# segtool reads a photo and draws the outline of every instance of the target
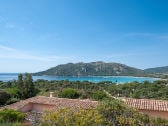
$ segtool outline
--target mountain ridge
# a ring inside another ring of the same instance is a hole
[[[61,64],[54,67],[52,67],[44,71],[39,72],[32,74],[35,75],[45,75],[62,76],[147,76],[151,74],[162,73],[168,73],[168,66],[152,68],[144,69],[144,70],[129,66],[120,63],[112,62],[109,63],[101,61],[96,61],[98,62],[94,62],[84,63],[85,62],[71,63]]]
[[[151,74],[159,74],[157,73],[162,74],[168,74],[168,66],[164,66],[162,67],[158,67],[150,68],[143,70],[146,72],[144,73]]]
[[[74,63],[61,64],[56,66],[40,72],[34,73],[34,75],[47,75],[64,76],[143,76],[145,74],[143,70],[128,66],[124,64],[112,62],[111,63],[107,63],[102,61],[99,61],[95,62],[86,63],[82,62]]]

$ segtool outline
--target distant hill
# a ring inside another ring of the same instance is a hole
[[[162,74],[167,73],[168,75],[168,66],[165,66],[163,67],[150,68],[146,69],[143,71],[148,74],[152,74],[161,73]]]
[[[84,62],[76,63],[77,64],[71,63],[65,64],[56,66],[56,67],[51,68],[45,71],[34,73],[34,75],[45,75],[62,76],[144,76],[144,74],[143,70],[142,70],[132,67],[122,64],[118,63],[107,63],[103,62],[99,61],[101,62],[82,63]]]

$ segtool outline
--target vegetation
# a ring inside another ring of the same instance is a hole
[[[48,69],[48,70],[36,73],[33,75],[47,75],[64,76],[90,76],[88,75],[97,76],[117,76],[121,75],[134,76],[145,76],[145,74],[142,70],[127,66],[123,64],[115,63],[96,62],[95,62],[90,62],[92,63],[75,63],[77,64],[70,63],[62,65],[59,65],[55,67]]]
[[[108,96],[111,95],[117,97],[147,98],[150,99],[159,99],[168,100],[168,80],[159,80],[152,83],[147,81],[141,83],[135,82],[128,83],[122,84],[113,83],[109,81],[102,82],[98,83],[94,83],[86,81],[81,82],[79,81],[72,82],[67,80],[57,81],[53,81],[41,80],[33,81],[30,74],[26,74],[24,75],[19,75],[18,80],[9,82],[0,82],[1,91],[0,92],[0,101],[2,105],[13,103],[21,99],[23,99],[37,95],[48,95],[50,91],[55,92],[55,96],[66,98],[87,98],[99,101],[100,102],[98,108],[89,110],[83,110],[82,107],[79,111],[73,112],[68,108],[61,109],[55,112],[46,113],[42,120],[40,124],[41,126],[46,125],[52,125],[56,124],[61,125],[75,125],[82,126],[89,125],[93,126],[98,125],[102,126],[107,125],[123,125],[138,126],[136,125],[142,126],[146,125],[151,126],[163,125],[168,125],[168,121],[160,118],[156,119],[150,117],[146,115],[142,115],[137,111],[124,105],[121,101],[115,100]],[[0,112],[0,123],[5,125],[20,125],[20,123],[24,117],[22,114],[12,110],[4,110]],[[45,121],[49,119],[51,121]]]
[[[59,81],[50,81],[38,80],[35,82],[35,86],[39,89],[39,95],[48,95],[50,91],[55,92],[55,96],[60,97],[71,98],[69,97],[74,98],[88,98],[93,99],[93,93],[97,91],[99,91],[103,92],[102,88],[101,90],[100,88],[97,84],[88,82],[89,81],[79,82],[81,81],[72,82],[67,80]]]
[[[97,108],[93,109],[93,108],[88,110],[82,109],[82,108],[77,111],[73,111],[73,110],[69,108],[65,108],[58,110],[54,112],[48,112],[45,114],[44,114],[40,123],[40,126],[87,126],[106,126],[104,125],[113,126],[162,126],[160,125],[164,126],[168,125],[168,121],[160,118],[156,119],[150,117],[146,115],[141,114],[137,111],[134,109],[130,108],[126,106],[120,101],[112,99],[104,101],[102,101]]]
[[[22,74],[18,75],[18,79],[16,85],[16,86],[19,92],[18,91],[19,95],[19,98],[24,99],[35,96],[36,95],[36,91],[33,81],[32,76],[30,74],[26,73],[24,76],[24,78]]]
[[[105,125],[114,126],[155,126],[168,125],[168,120],[160,119],[161,118],[155,119],[154,118],[147,116],[149,115],[144,115],[140,113],[136,110],[127,106],[120,101],[116,100],[108,100],[101,102],[98,108],[99,112],[103,115],[104,119],[104,121]]]
[[[0,106],[6,103],[11,97],[11,95],[5,91],[1,91],[0,89]]]
[[[161,67],[151,68],[145,69],[145,72],[150,74],[154,74],[158,73],[162,74],[160,73],[164,74],[162,73],[168,73],[168,66],[164,66],[166,67]]]
[[[156,81],[152,83],[147,81],[146,81],[142,83],[135,82],[122,84],[123,85],[117,85],[115,84],[106,86],[105,89],[113,96],[127,97],[138,98],[156,99],[168,100],[168,81]]]
[[[29,83],[33,86],[28,86],[28,82],[22,84],[26,84],[27,84],[27,86],[25,85],[23,90],[21,87],[19,90],[18,81],[19,80],[10,82],[1,82],[0,85],[1,89],[0,94],[0,104],[3,105],[13,103],[20,100],[21,99],[23,99],[34,96],[38,93],[38,95],[44,95],[48,96],[49,92],[54,92],[56,97],[73,98],[78,98],[85,99],[87,98],[100,101],[106,99],[107,99],[107,95],[104,91],[104,90],[108,92],[111,95],[115,97],[127,97],[138,98],[157,99],[168,100],[168,81],[166,80],[159,80],[152,83],[147,81],[141,83],[137,82],[134,82],[122,84],[118,84],[108,81],[96,83],[94,83],[86,81],[81,82],[79,81],[72,82],[67,80],[57,81],[38,80],[34,82],[32,80],[31,83]],[[4,97],[5,94],[9,96],[11,97]],[[23,79],[23,83],[24,81],[26,79]]]
[[[97,91],[92,94],[92,99],[97,101],[101,101],[106,99],[107,98],[107,94],[105,92],[101,91]]]
[[[63,96],[59,96],[65,88],[69,88],[74,89],[78,92],[79,92],[79,98],[87,98],[97,100],[101,100],[106,98],[107,97],[103,90],[105,90],[111,94],[112,96],[119,97],[117,96],[123,97],[142,98],[153,99],[168,100],[168,81],[164,80],[161,81],[161,80],[153,82],[153,83],[146,81],[141,83],[137,82],[134,82],[122,84],[118,84],[106,81],[107,82],[93,83],[87,81],[81,82],[78,81],[74,82],[72,82],[67,80],[63,81],[51,81],[37,80],[35,83],[36,87],[40,90],[40,95],[46,95],[46,92],[50,92],[51,91],[55,92],[56,95],[54,96],[63,97]]]
[[[73,111],[72,109],[68,108],[59,109],[59,110],[55,112],[47,112],[42,118],[42,122],[41,120],[40,126],[101,126],[103,122],[102,115],[100,114],[99,113],[97,109],[92,109],[86,110],[81,108],[79,111]]]
[[[168,80],[168,73],[152,73],[154,74],[149,74],[150,77],[159,78],[163,79]]]
[[[0,106],[13,103],[18,101],[22,99],[24,99],[35,96],[38,92],[37,88],[36,88],[32,79],[32,76],[31,75],[26,73],[27,74],[22,75],[21,73],[18,77],[18,78],[17,82],[16,80],[7,82],[0,82],[0,89],[1,87],[0,94]]]
[[[22,123],[18,122],[4,122],[6,123],[1,123],[1,126],[23,126]]]
[[[8,109],[4,109],[0,111],[0,124],[4,124],[17,123],[15,124],[19,123],[18,124],[24,120],[25,114],[21,112],[13,110]]]
[[[66,88],[62,90],[63,91],[59,93],[59,96],[65,98],[73,98],[71,99],[79,98],[79,94],[77,90],[70,88]]]

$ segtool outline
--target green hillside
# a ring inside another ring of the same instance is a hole
[[[81,63],[75,63],[77,64],[71,63],[65,64],[56,66],[56,67],[51,68],[45,71],[34,73],[34,75],[46,75],[63,76],[143,76],[144,74],[143,70],[138,69],[131,67],[128,66],[123,64],[117,63],[113,63],[97,62],[85,63],[79,62]]]
[[[156,73],[164,74],[168,74],[168,66],[163,66],[165,67],[159,67],[146,69],[145,68],[144,72],[150,74],[158,74]]]

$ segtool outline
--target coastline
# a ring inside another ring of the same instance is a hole
[[[156,80],[161,80],[161,78],[144,77],[127,76],[54,76],[44,75],[42,76],[33,76],[33,80],[35,81],[39,79],[41,79],[50,81],[54,80],[58,81],[62,80],[77,81],[86,81],[98,83],[98,82],[107,81],[122,83],[127,83],[135,81],[139,82],[148,81],[152,82]],[[0,81],[4,81],[5,82],[15,80],[17,80],[17,75],[19,74],[2,74],[1,72],[0,77]]]

